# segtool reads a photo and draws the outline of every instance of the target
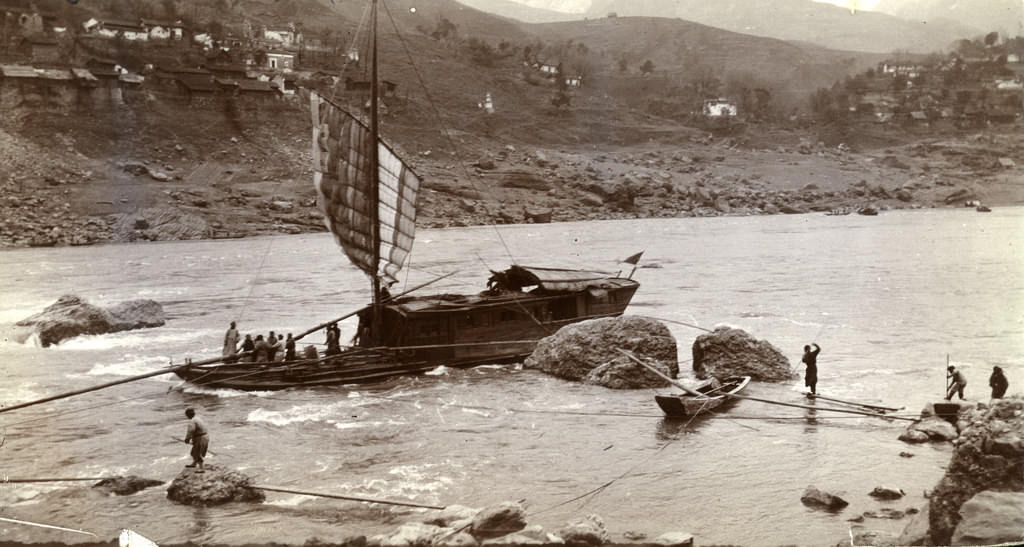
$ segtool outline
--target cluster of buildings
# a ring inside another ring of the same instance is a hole
[[[143,19],[134,20],[90,17],[72,29],[54,15],[40,12],[33,8],[0,6],[0,109],[19,107],[68,108],[127,103],[152,98],[177,101],[194,107],[231,100],[238,106],[257,106],[295,93],[298,79],[309,79],[333,86],[342,83],[341,73],[298,70],[298,60],[302,53],[332,50],[314,39],[307,42],[294,25],[255,29],[246,21],[239,37],[226,32],[218,36],[188,28],[179,21]],[[360,93],[369,83],[350,76],[344,80],[345,89]],[[358,64],[358,52],[348,52],[343,58],[350,64]],[[180,59],[203,59],[184,66]],[[386,89],[394,93],[394,82],[385,82]],[[130,68],[123,59],[133,61]]]
[[[907,62],[884,62],[866,76],[855,80],[846,88],[848,109],[860,119],[869,119],[879,123],[932,126],[948,123],[963,127],[982,125],[989,123],[1012,123],[1024,117],[1024,64],[1019,53],[1011,52],[974,58],[952,54],[942,61],[928,64]]]

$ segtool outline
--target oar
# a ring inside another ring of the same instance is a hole
[[[816,394],[807,393],[806,396],[812,398],[820,399],[848,405],[873,409],[881,411],[898,411],[904,408],[899,408],[882,406],[843,400],[824,396]]]
[[[386,500],[324,493],[288,489],[277,487],[256,485],[251,487],[255,489],[269,491],[295,494],[320,497],[372,503],[423,508],[441,510],[445,509],[445,506],[441,506],[421,504],[410,502]]]
[[[172,436],[170,437],[176,441],[188,444],[184,439],[180,439]],[[219,456],[217,453],[211,450],[207,449],[207,452],[211,455],[215,456]]]
[[[790,403],[728,393],[723,393],[724,396],[784,406],[813,410],[837,412],[910,421],[918,421],[917,419],[897,416],[888,416],[874,412],[869,412],[863,411],[832,408],[826,408]],[[663,374],[655,368],[648,365],[637,358],[630,353],[616,347],[616,350],[675,385],[693,395],[704,398],[704,395],[691,389]]]
[[[0,413],[6,412],[39,404],[86,393],[150,377],[172,373],[192,367],[202,365],[220,362],[232,356],[222,356],[201,361],[193,362],[188,362],[182,365],[174,366],[152,372],[134,376],[119,380],[85,388],[10,406],[0,408]]]
[[[654,373],[660,377],[690,394],[696,397],[706,398],[706,395],[703,394],[686,386],[665,374],[656,368],[645,363],[631,353],[619,348],[615,348],[615,350]]]
[[[318,331],[326,327],[358,314],[371,307],[367,305],[356,310],[346,314],[338,318],[322,323],[303,332],[292,338],[298,340],[308,335]],[[453,271],[428,281],[395,295],[389,297],[382,300],[382,302],[387,302],[403,296],[455,274],[457,272]]]

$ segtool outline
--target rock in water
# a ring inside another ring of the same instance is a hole
[[[584,517],[580,517],[565,524],[556,534],[563,539],[566,545],[581,546],[598,546],[606,544],[610,541],[610,535],[606,529],[604,521],[599,516],[591,514]]]
[[[203,506],[216,505],[231,502],[261,502],[266,498],[262,491],[253,488],[253,479],[239,472],[227,470],[211,465],[205,465],[205,473],[199,473],[193,468],[186,468],[176,477],[168,489],[167,496],[171,500],[182,504]]]
[[[666,386],[667,382],[618,352],[619,348],[630,351],[642,358],[647,357],[659,362],[651,364],[661,369],[671,378],[678,374],[676,341],[666,326],[655,320],[634,316],[622,316],[589,320],[567,325],[539,342],[534,351],[524,362],[524,367],[539,369],[549,374],[563,378],[618,389],[629,389]]]
[[[766,381],[786,381],[799,377],[791,368],[789,360],[774,346],[763,340],[756,340],[743,330],[727,327],[718,327],[713,332],[698,336],[692,345],[693,361],[693,368],[698,378],[705,379],[712,376],[720,378],[731,376],[750,376],[753,380]]]
[[[837,511],[847,506],[848,502],[837,496],[820,490],[809,485],[801,497],[801,501],[805,506],[823,508],[832,511]]]
[[[489,538],[502,536],[516,532],[526,527],[525,512],[524,508],[517,503],[506,502],[498,505],[485,508],[475,515],[470,526],[470,533],[477,538]]]
[[[997,400],[989,407],[979,406],[960,415],[967,424],[956,441],[952,457],[944,476],[933,491],[929,503],[930,528],[928,533],[935,545],[948,545],[962,517],[960,508],[965,502],[985,490],[997,490],[1007,492],[1024,492],[1024,411],[1024,397],[1017,395],[1008,398]]]
[[[162,485],[163,481],[142,478],[131,474],[130,476],[118,477],[103,479],[92,486],[117,495],[130,495],[150,487]]]
[[[121,303],[109,309],[90,304],[80,297],[73,295],[64,295],[41,312],[15,323],[20,327],[30,327],[37,333],[42,346],[47,347],[73,337],[85,334],[102,334],[164,325],[165,321],[162,306],[151,300],[135,300]]]

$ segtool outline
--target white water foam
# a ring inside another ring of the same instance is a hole
[[[137,349],[159,347],[168,347],[172,345],[178,345],[194,341],[197,335],[196,331],[181,329],[174,329],[160,328],[158,329],[142,329],[97,335],[82,335],[63,341],[58,345],[52,347],[56,350],[75,351],[86,351],[105,350],[122,348],[131,349]]]
[[[450,369],[442,364],[434,369],[423,374],[429,376],[444,376],[448,375],[451,369]]]
[[[99,364],[95,365],[85,374],[89,376],[102,376],[106,375],[119,376],[133,376],[155,371],[168,366],[169,358],[165,356],[142,355],[126,354],[123,361],[119,363],[107,364]],[[163,378],[167,381],[176,381],[172,378],[157,376],[153,378]]]
[[[251,411],[247,417],[247,422],[262,422],[277,426],[284,426],[295,423],[308,422],[324,422],[337,415],[344,409],[349,407],[349,404],[335,403],[326,406],[309,404],[305,405],[296,405],[287,410],[279,411],[266,410],[261,408]]]

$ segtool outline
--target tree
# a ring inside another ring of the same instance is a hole
[[[650,74],[655,68],[653,63],[648,58],[639,68],[640,72],[645,75]]]
[[[617,63],[619,72],[626,72],[628,69],[628,62],[626,58],[624,57],[620,57]]]
[[[990,47],[994,46],[997,42],[999,38],[999,34],[996,30],[987,34],[984,38],[984,43],[986,47]]]

